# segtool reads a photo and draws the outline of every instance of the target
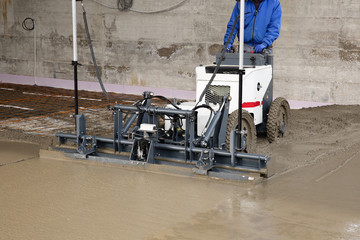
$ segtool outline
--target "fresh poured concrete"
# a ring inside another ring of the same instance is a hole
[[[326,162],[320,162],[277,174],[257,185],[238,184],[209,179],[199,179],[140,171],[115,165],[103,165],[81,160],[71,160],[54,153],[54,157],[49,157],[48,153],[42,157],[38,157],[38,146],[12,142],[1,142],[0,147],[1,158],[0,177],[0,239],[340,239],[360,239],[360,208],[358,202],[360,198],[359,184],[360,154],[358,150],[346,159],[332,159]]]

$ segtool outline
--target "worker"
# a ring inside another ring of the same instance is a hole
[[[272,43],[278,38],[280,31],[282,11],[279,0],[245,0],[244,23],[244,52],[254,52],[259,53],[266,49],[272,52]],[[224,39],[224,44],[225,46],[229,37],[230,40],[226,47],[226,52],[230,52],[234,49],[233,44],[236,34],[239,38],[239,22],[236,23],[236,26],[232,36],[229,36],[235,20],[239,14],[240,9],[239,8],[241,2],[237,1],[234,8],[230,19],[227,25],[227,30]]]

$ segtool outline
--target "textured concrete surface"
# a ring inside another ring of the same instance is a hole
[[[212,63],[216,52],[221,48],[226,25],[235,1],[197,0],[188,0],[175,9],[155,14],[141,14],[130,11],[123,12],[102,6],[92,0],[84,1],[87,12],[89,26],[98,63],[104,83],[113,84],[152,87],[191,91],[195,90],[195,67],[200,64]],[[281,1],[283,12],[281,35],[274,45],[275,63],[274,75],[275,79],[275,96],[283,96],[291,100],[329,103],[354,104],[360,101],[358,75],[360,64],[360,34],[358,30],[360,2],[354,0],[286,1]],[[71,5],[70,1],[38,0],[31,1],[21,0],[0,0],[2,15],[0,19],[0,73],[25,76],[32,76],[34,71],[34,31],[25,31],[21,25],[26,16],[36,20],[36,75],[42,78],[73,79],[72,58],[72,40]],[[92,82],[97,81],[86,38],[80,2],[78,4],[78,27],[79,61],[82,65],[79,69],[79,80]],[[141,0],[134,0],[133,9],[148,11],[163,9],[174,5],[178,1],[172,0],[147,1]],[[116,6],[116,0],[100,1],[112,7]]]
[[[54,141],[56,132],[63,132],[74,133],[75,124],[75,120],[70,116],[74,114],[74,95],[73,91],[45,87],[5,84],[0,84],[0,138],[26,140],[26,141],[43,143],[48,146]],[[93,134],[112,135],[113,129],[113,124],[112,111],[107,109],[107,102],[102,93],[83,91],[79,91],[79,113],[85,115],[87,119],[88,134]],[[121,104],[132,104],[141,98],[141,96],[109,93],[111,107],[115,101]],[[37,136],[35,138],[29,136]]]

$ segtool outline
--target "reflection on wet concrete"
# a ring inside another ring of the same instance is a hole
[[[118,166],[109,166],[74,160],[38,158],[33,150],[34,146],[24,146],[11,154],[5,149],[10,149],[9,145],[1,144],[0,151],[7,161],[17,163],[0,166],[0,239],[352,239],[360,239],[360,208],[358,202],[360,198],[359,177],[356,173],[360,166],[360,153],[347,162],[350,156],[345,156],[327,165],[320,163],[302,168],[267,180],[257,186],[230,184],[224,182],[136,171]],[[343,167],[319,181],[315,181],[338,167]],[[15,162],[23,158],[28,160]],[[5,162],[2,156],[0,162]]]

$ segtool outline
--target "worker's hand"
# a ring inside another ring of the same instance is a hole
[[[231,53],[229,52],[234,52],[234,48],[232,44],[228,44],[228,46],[226,48],[226,52]]]
[[[257,53],[261,53],[266,46],[264,44],[260,44],[256,46],[255,47],[254,51]]]

